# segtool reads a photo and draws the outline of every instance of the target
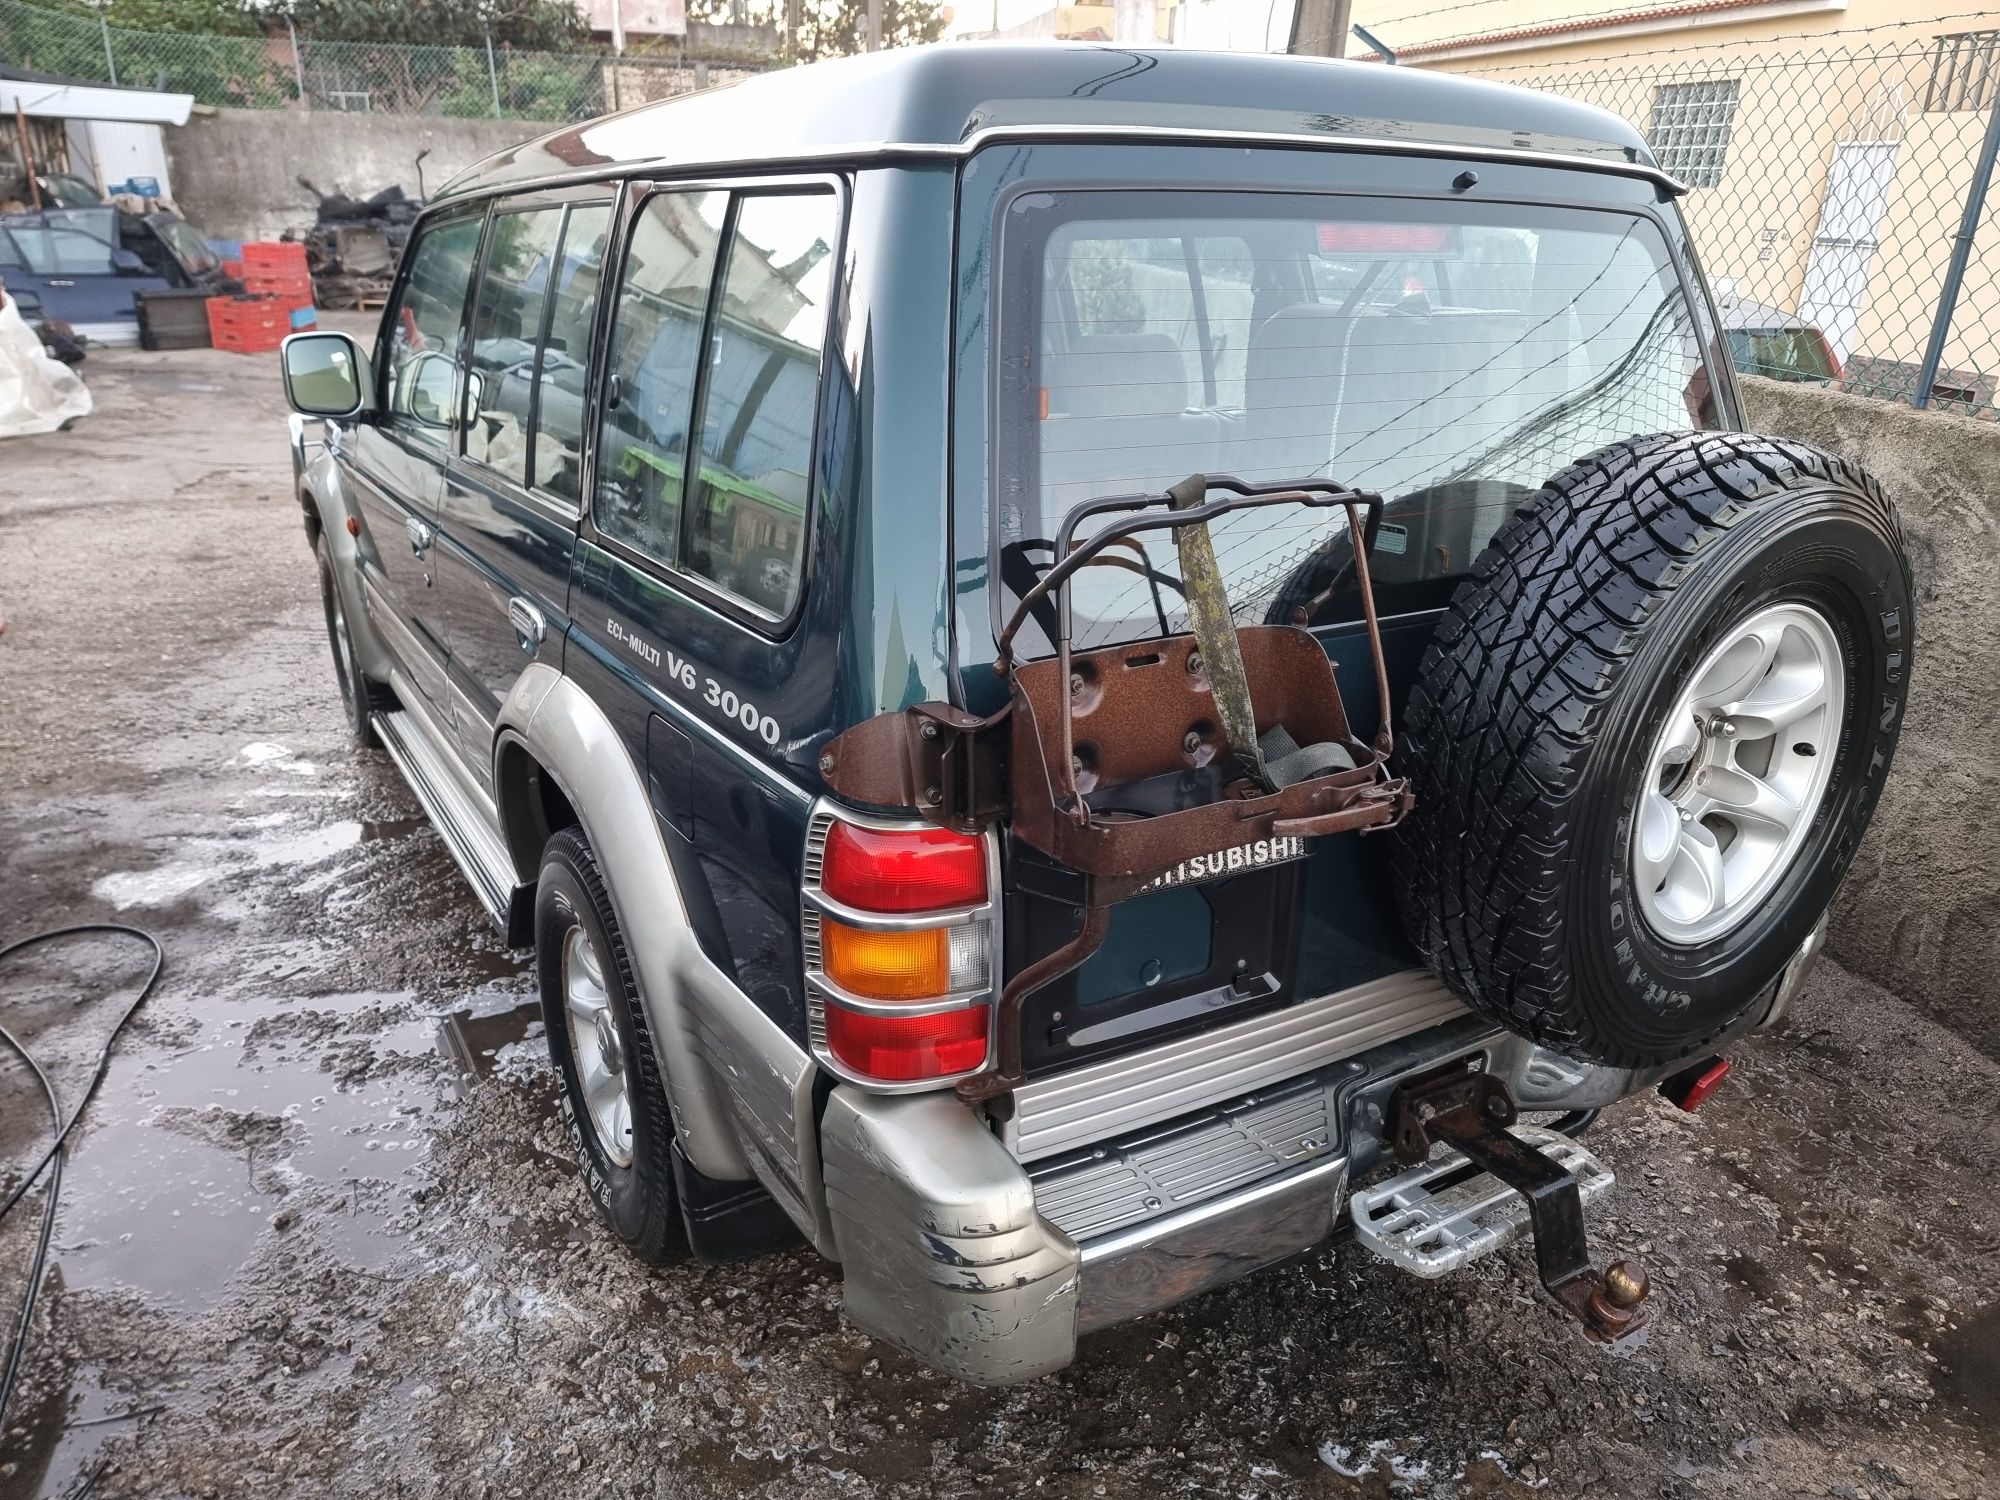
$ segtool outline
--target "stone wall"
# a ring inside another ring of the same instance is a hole
[[[339,191],[363,198],[395,182],[413,195],[419,191],[417,153],[429,149],[422,166],[422,185],[432,191],[466,167],[494,153],[543,134],[556,126],[516,120],[307,111],[222,109],[198,111],[185,126],[165,131],[176,205],[201,232],[214,239],[274,239],[284,230],[312,223],[315,199],[296,179],[303,174],[323,192]]]
[[[1750,428],[1812,442],[1862,464],[1880,480],[1900,508],[1917,584],[1916,658],[1905,727],[1883,798],[1836,906],[1829,950],[1841,964],[1894,991],[1986,1052],[2000,1058],[2000,423],[1954,417],[1816,387],[1745,378],[1742,383]]]

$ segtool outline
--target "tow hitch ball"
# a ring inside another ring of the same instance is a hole
[[[1518,1109],[1505,1083],[1491,1074],[1455,1067],[1447,1072],[1409,1080],[1391,1097],[1388,1141],[1396,1157],[1408,1166],[1423,1163],[1435,1143],[1445,1144],[1527,1200],[1540,1282],[1559,1305],[1582,1324],[1587,1336],[1602,1343],[1618,1345],[1643,1329],[1649,1316],[1643,1305],[1650,1289],[1647,1274],[1636,1260],[1614,1260],[1601,1275],[1590,1263],[1577,1178],[1552,1158],[1507,1130],[1517,1119]]]

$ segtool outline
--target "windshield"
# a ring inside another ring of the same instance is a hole
[[[1663,239],[1650,219],[1613,213],[1308,195],[1086,192],[1032,195],[1009,214],[1004,244],[996,488],[1003,578],[1017,592],[1050,563],[1049,544],[1069,509],[1094,496],[1160,491],[1195,472],[1264,481],[1325,479],[1381,493],[1390,503],[1371,558],[1385,608],[1440,605],[1494,532],[1531,491],[1571,460],[1632,434],[1702,425],[1711,409],[1689,311]],[[1279,618],[1352,576],[1340,513],[1299,508],[1242,512],[1212,525],[1218,560],[1239,618]],[[1163,531],[1113,565],[1086,569],[1073,587],[1076,641],[1085,646],[1185,628],[1172,537]]]
[[[166,243],[188,274],[199,276],[217,268],[219,260],[206,240],[184,220],[155,215],[151,221],[158,237]]]

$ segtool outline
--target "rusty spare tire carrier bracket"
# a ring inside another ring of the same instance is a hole
[[[881,807],[911,807],[937,825],[976,835],[1005,822],[1013,837],[1085,879],[1084,917],[1072,940],[1012,975],[998,996],[989,1066],[955,1086],[966,1100],[1000,1100],[1022,1082],[1021,1013],[1029,994],[1082,964],[1106,938],[1110,909],[1196,857],[1221,854],[1261,841],[1288,841],[1392,826],[1411,805],[1406,783],[1387,770],[1392,743],[1389,685],[1366,555],[1383,499],[1324,479],[1272,485],[1197,473],[1164,493],[1098,497],[1071,508],[1057,533],[1051,566],[1019,600],[999,638],[995,669],[1010,685],[1009,703],[983,718],[945,703],[926,703],[866,720],[827,743],[819,763],[827,785],[840,796]],[[1207,523],[1236,511],[1282,505],[1337,510],[1346,515],[1381,724],[1372,744],[1354,739],[1328,652],[1305,629],[1304,610],[1291,625],[1234,625]],[[1132,548],[1139,532],[1172,530],[1180,552],[1191,631],[1082,651],[1073,649],[1069,583],[1110,547]],[[1037,606],[1052,598],[1059,620],[1051,657],[1019,662],[1014,639]],[[1286,748],[1285,761],[1271,757],[1260,736]],[[1101,523],[1081,542],[1075,534],[1090,519]]]

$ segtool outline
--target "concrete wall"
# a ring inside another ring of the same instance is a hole
[[[1836,906],[1830,950],[1839,963],[1891,989],[1986,1052],[2000,1058],[2000,748],[2000,424],[1921,412],[1900,405],[1808,386],[1745,378],[1746,420],[1753,429],[1803,439],[1858,462],[1879,478],[1901,511],[1917,585],[1915,665],[1904,731],[1882,801]]]
[[[493,153],[544,133],[554,126],[514,120],[355,114],[336,112],[227,109],[197,113],[186,126],[166,130],[175,199],[185,215],[208,237],[259,240],[313,222],[314,199],[295,179],[304,174],[324,192],[343,191],[362,198],[394,182],[414,195],[418,189],[416,153],[430,149],[422,168],[424,184],[433,190],[464,168]]]

